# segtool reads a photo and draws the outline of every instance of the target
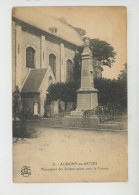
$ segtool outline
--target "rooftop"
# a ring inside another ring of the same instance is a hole
[[[45,75],[47,71],[47,69],[32,69],[34,70],[30,70],[30,72],[22,88],[21,92],[24,93],[32,93],[39,92],[39,89]]]
[[[48,15],[41,12],[41,7],[39,12],[37,9],[36,11],[35,7],[17,7],[19,8],[14,8],[12,14],[13,17],[18,19],[24,22],[42,30],[51,34],[55,35],[55,36],[67,41],[77,46],[82,46],[83,44],[82,38],[81,37],[77,31],[71,27],[65,24],[60,21],[55,17],[49,16]]]

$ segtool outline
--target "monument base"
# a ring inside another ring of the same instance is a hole
[[[98,102],[97,93],[98,91],[94,88],[88,89],[84,89],[80,88],[82,89],[77,90],[77,110],[86,110],[93,109],[98,106]]]
[[[97,128],[99,123],[99,118],[96,116],[89,117],[75,116],[77,117],[71,116],[66,116],[62,118],[62,126],[68,128],[68,127],[71,128],[90,128],[88,129],[93,128],[91,129],[96,128]]]
[[[97,91],[96,89],[92,88],[90,89],[81,89],[77,90],[77,109],[75,111],[71,111],[70,115],[62,118],[62,124],[64,127],[81,128],[97,128],[99,123],[99,119],[98,116],[88,116],[90,117],[84,116],[84,111],[87,110],[93,109],[98,106]]]
[[[83,117],[84,112],[80,110],[75,110],[70,112],[70,116],[77,117]]]

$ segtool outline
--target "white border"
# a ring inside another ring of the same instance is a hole
[[[138,89],[139,81],[139,46],[138,48],[139,42],[139,0],[94,0],[75,0],[66,1],[64,0],[54,0],[50,1],[42,0],[19,0],[5,0],[0,2],[0,22],[1,26],[0,31],[0,77],[0,87],[1,91],[0,98],[0,163],[0,194],[7,195],[24,195],[22,194],[31,195],[52,195],[56,194],[65,195],[111,195],[139,195],[139,171],[138,167],[139,163],[139,116],[139,108],[138,104],[139,96],[139,87]],[[14,6],[69,6],[67,5],[76,6],[85,6],[89,5],[94,6],[126,6],[128,15],[128,78],[129,108],[129,130],[128,134],[129,148],[129,181],[124,183],[76,183],[72,184],[68,183],[64,184],[14,184],[12,181],[12,144],[11,139],[12,135],[11,126],[12,128],[11,118],[12,114],[11,107],[12,107],[11,100],[11,93],[12,89],[11,84],[11,8]]]

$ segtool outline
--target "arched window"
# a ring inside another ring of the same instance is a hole
[[[56,78],[56,56],[54,54],[50,54],[49,57],[49,65],[50,65],[54,75]]]
[[[67,75],[67,82],[75,81],[74,80],[74,69],[72,61],[68,59],[66,63]]]
[[[27,49],[26,47],[26,67],[31,68],[35,68],[35,51],[32,47],[28,47]]]

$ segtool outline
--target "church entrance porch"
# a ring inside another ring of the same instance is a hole
[[[21,90],[21,94],[22,98],[23,106],[25,110],[25,112],[27,112],[30,117],[36,116],[36,117],[40,116],[43,117],[45,113],[45,106],[47,90],[50,84],[54,82],[55,80],[55,79],[50,66],[48,68],[44,69],[31,69],[25,81]]]

